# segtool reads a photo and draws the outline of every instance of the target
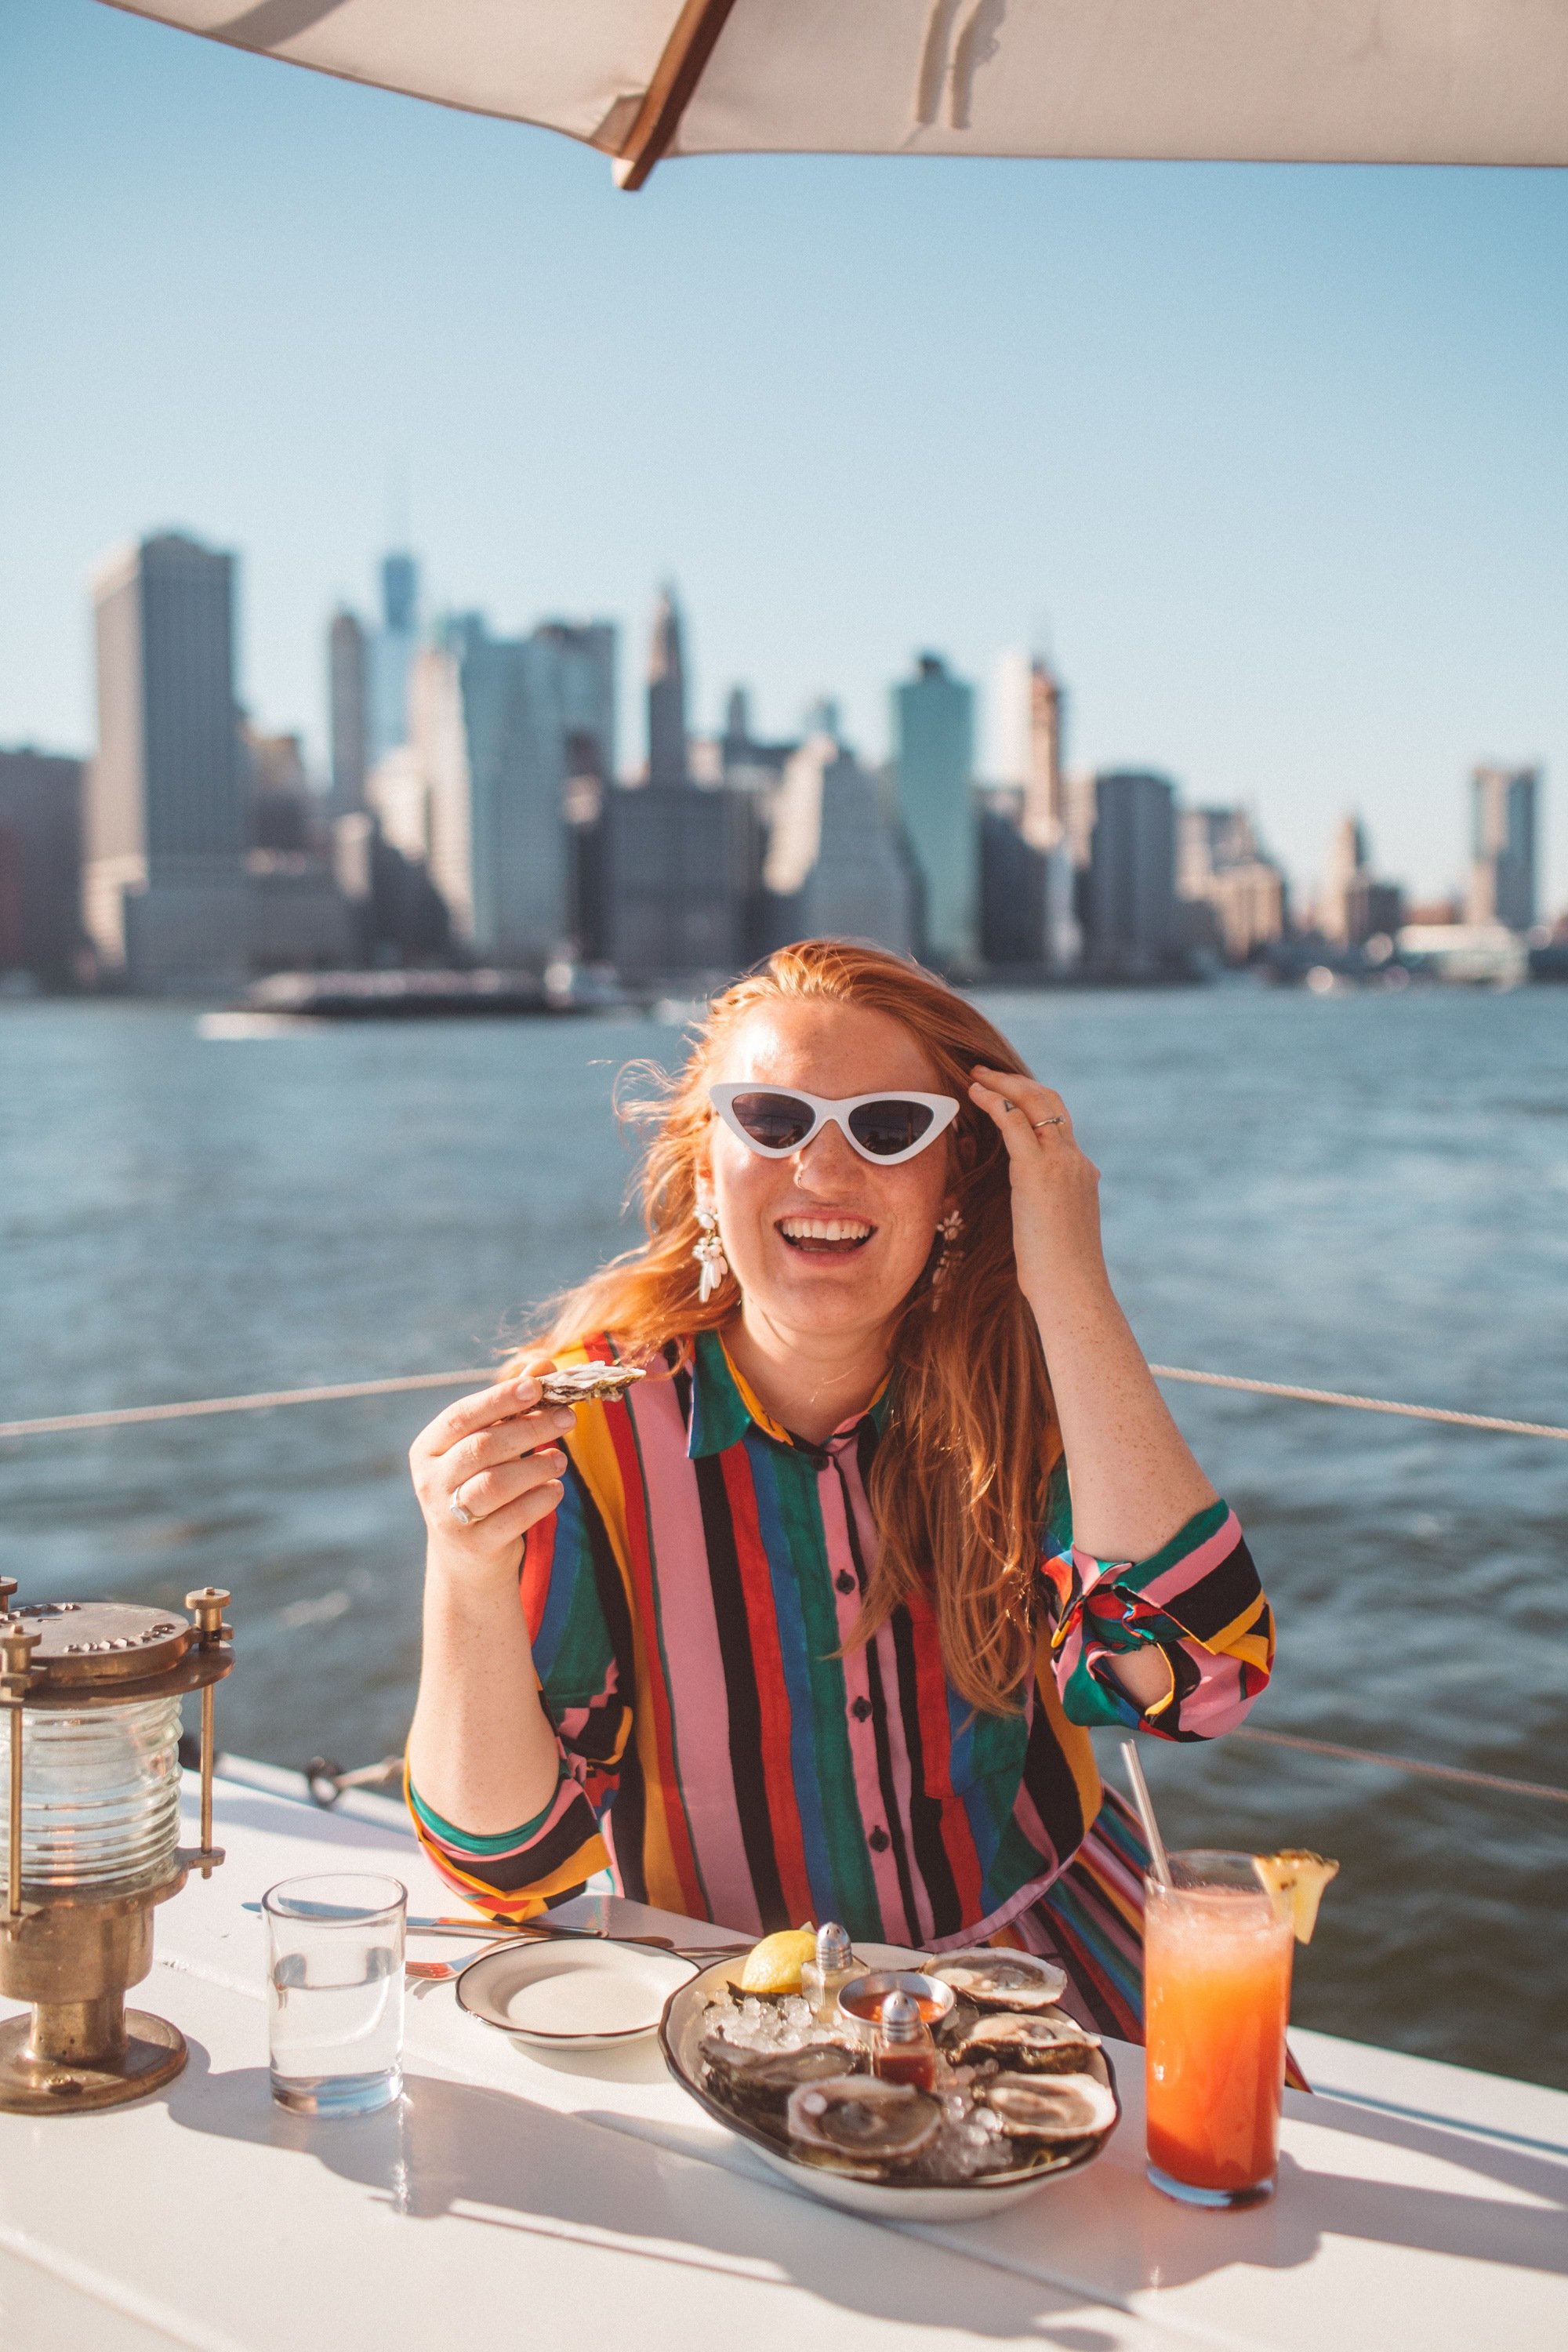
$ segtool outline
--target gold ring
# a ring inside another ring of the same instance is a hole
[[[1031,1123],[1034,1130],[1037,1132],[1047,1127],[1058,1126],[1065,1123],[1064,1115],[1054,1115],[1039,1121]]]

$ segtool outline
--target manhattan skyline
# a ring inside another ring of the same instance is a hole
[[[321,627],[336,602],[368,603],[372,561],[395,534],[425,558],[430,608],[481,606],[508,632],[551,614],[611,614],[639,636],[651,583],[673,576],[689,612],[693,720],[711,730],[733,679],[752,686],[759,732],[786,734],[820,691],[841,698],[847,735],[874,760],[888,750],[886,688],[928,646],[984,688],[1003,646],[1043,643],[1070,687],[1072,762],[1162,768],[1194,803],[1247,803],[1291,871],[1310,880],[1344,810],[1364,814],[1380,863],[1426,894],[1447,887],[1472,764],[1568,761],[1568,484],[1556,391],[1568,359],[1568,191],[1554,175],[743,160],[697,165],[631,201],[611,192],[601,163],[542,134],[451,115],[203,46],[78,0],[0,29],[0,288],[14,328],[0,364],[8,529],[0,555],[0,740],[87,749],[93,731],[82,583],[113,541],[166,524],[245,551],[240,688],[258,723],[324,740]],[[1546,900],[1568,897],[1568,846],[1548,831]]]

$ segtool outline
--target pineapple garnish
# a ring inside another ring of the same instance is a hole
[[[1339,1871],[1340,1864],[1306,1850],[1287,1849],[1271,1855],[1252,1857],[1256,1873],[1273,1902],[1279,1917],[1291,1925],[1297,1943],[1307,1945],[1312,1937],[1323,1891]]]

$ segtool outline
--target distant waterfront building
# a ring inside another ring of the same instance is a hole
[[[240,731],[241,760],[245,786],[247,844],[252,848],[301,853],[311,847],[322,809],[310,788],[305,767],[302,740],[299,733],[268,733],[242,721]]]
[[[1500,923],[1513,931],[1527,931],[1535,923],[1537,909],[1537,797],[1541,772],[1535,768],[1477,767],[1471,778],[1471,865],[1467,913],[1470,924]]]
[[[652,628],[647,689],[647,782],[661,786],[679,786],[689,781],[687,716],[682,623],[672,588],[665,587],[657,603]]]
[[[994,802],[981,822],[982,950],[987,961],[1041,966],[1059,974],[1073,971],[1081,957],[1082,939],[1074,907],[1074,861],[1065,766],[1066,692],[1044,656],[1015,651],[1002,656],[996,667],[998,781],[1011,797],[1011,807]],[[1029,856],[1024,856],[997,826],[1009,823]]]
[[[356,614],[340,607],[330,623],[328,642],[331,812],[334,817],[363,810],[369,767],[369,659],[365,630]]]
[[[624,978],[646,981],[691,974],[730,975],[744,959],[749,879],[754,864],[754,816],[747,796],[724,784],[717,758],[708,782],[694,782],[687,730],[683,630],[672,591],[664,591],[655,610],[647,686],[647,755],[644,781],[607,791],[605,802],[604,881],[606,952]]]
[[[387,841],[405,858],[422,865],[447,908],[455,941],[470,955],[493,964],[536,968],[584,944],[583,832],[600,822],[599,809],[582,806],[584,793],[601,795],[615,766],[616,631],[610,623],[544,623],[523,639],[497,639],[478,614],[449,621],[411,666],[408,687],[411,741],[388,754],[374,772],[367,791]]]
[[[176,534],[162,534],[109,558],[94,576],[99,739],[84,803],[83,919],[102,972],[138,990],[205,988],[231,983],[245,965],[245,827],[236,707],[233,636],[235,558]]]
[[[357,945],[354,914],[329,860],[304,850],[254,848],[247,854],[247,961],[252,971],[338,968],[354,960]]]
[[[80,911],[83,761],[25,748],[0,752],[0,972],[22,971],[47,985],[63,985],[73,978],[82,943]]]
[[[988,795],[980,814],[980,923],[982,955],[986,965],[1037,971],[1044,963],[1047,924],[1047,880],[1051,854],[1034,847],[1023,834],[1017,795],[1001,791]]]
[[[1404,921],[1403,894],[1397,885],[1378,877],[1373,868],[1366,830],[1358,817],[1348,814],[1334,829],[1321,903],[1318,909],[1318,926],[1328,941],[1353,950],[1380,936],[1393,938]]]
[[[693,974],[730,976],[743,961],[747,844],[746,810],[739,796],[723,787],[650,783],[611,790],[605,800],[608,956],[624,978],[639,982]]]
[[[872,941],[899,954],[909,954],[913,946],[913,888],[885,782],[864,769],[850,750],[827,732],[812,735],[788,761],[779,791],[763,876],[770,904],[769,947],[818,935]]]
[[[1094,777],[1091,850],[1081,889],[1086,962],[1105,977],[1153,978],[1173,971],[1180,954],[1175,885],[1175,798],[1173,785],[1163,776],[1142,772],[1109,772]]]
[[[366,764],[373,767],[391,751],[408,741],[408,692],[410,674],[419,641],[417,567],[414,558],[405,551],[386,554],[381,564],[383,624],[368,637],[366,683]]]
[[[972,688],[951,675],[938,655],[921,655],[915,677],[896,687],[892,697],[899,814],[915,861],[921,886],[921,950],[931,961],[956,971],[973,970],[980,958],[978,823],[973,802],[974,698]]]
[[[1184,944],[1239,965],[1284,937],[1289,919],[1288,887],[1283,871],[1259,850],[1251,817],[1243,808],[1199,807],[1177,812],[1177,888]]]

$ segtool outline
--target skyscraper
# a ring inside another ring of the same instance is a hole
[[[1204,807],[1181,810],[1177,816],[1177,888],[1185,945],[1239,965],[1284,935],[1288,911],[1288,889],[1282,870],[1259,849],[1251,818],[1244,808]]]
[[[1337,825],[1332,838],[1321,904],[1318,911],[1319,925],[1325,938],[1338,945],[1358,948],[1380,934],[1391,935],[1400,928],[1403,919],[1402,895],[1397,885],[1378,879],[1373,871],[1367,833],[1360,818],[1349,814]]]
[[[1058,973],[1072,971],[1081,956],[1081,933],[1074,908],[1074,862],[1069,835],[1064,761],[1066,692],[1044,656],[1014,650],[999,657],[994,678],[998,782],[1016,801],[1014,821],[1021,846],[1005,838],[1009,817],[1004,805],[988,808],[982,824],[982,944],[990,961],[1042,965]]]
[[[1173,786],[1164,777],[1139,772],[1111,772],[1095,776],[1093,833],[1084,892],[1086,956],[1091,969],[1109,976],[1152,979],[1171,968],[1178,949],[1175,890],[1175,816]]]
[[[688,749],[682,625],[671,591],[664,590],[655,608],[648,667],[647,781],[606,794],[604,883],[607,951],[624,977],[647,980],[692,973],[731,974],[742,961],[752,833],[747,797],[720,783],[693,783]]]
[[[898,808],[920,877],[921,951],[932,962],[954,971],[971,971],[979,961],[979,882],[978,823],[973,799],[974,740],[973,691],[967,684],[951,676],[938,655],[921,655],[915,677],[894,688],[893,709]]]
[[[346,608],[337,610],[329,626],[329,698],[332,815],[337,816],[363,810],[369,767],[369,662],[365,631],[357,615]]]
[[[578,932],[580,913],[566,797],[586,777],[607,778],[614,770],[616,632],[612,624],[546,622],[523,639],[495,639],[478,614],[450,621],[415,659],[409,677],[410,744],[378,767],[371,789],[388,837],[404,855],[421,860],[447,908],[456,941],[478,957],[503,965],[542,966]]]
[[[102,970],[140,989],[226,985],[245,964],[244,821],[236,710],[233,636],[235,558],[176,534],[162,534],[108,558],[94,577],[99,738],[85,801],[83,919]]]
[[[1540,771],[1488,765],[1476,768],[1471,778],[1472,825],[1468,917],[1472,923],[1498,922],[1515,931],[1528,931],[1537,918],[1537,796]]]
[[[381,572],[383,614],[381,625],[368,637],[366,760],[370,768],[408,740],[408,682],[418,639],[418,573],[415,559],[407,552],[392,552],[382,559]]]
[[[1027,764],[1021,829],[1026,841],[1038,849],[1049,852],[1060,847],[1065,835],[1065,799],[1062,759],[1065,708],[1065,692],[1042,656],[1036,656],[1029,667]]]
[[[82,761],[24,749],[0,751],[0,972],[19,969],[57,986],[71,978],[80,945]]]
[[[787,761],[776,799],[763,878],[769,898],[767,947],[810,936],[829,936],[873,942],[906,955],[913,945],[913,894],[911,878],[883,780],[863,769],[854,753],[829,733],[814,734]]]
[[[679,785],[689,782],[686,697],[681,621],[672,587],[663,589],[656,605],[651,637],[647,689],[648,782],[658,785]]]

